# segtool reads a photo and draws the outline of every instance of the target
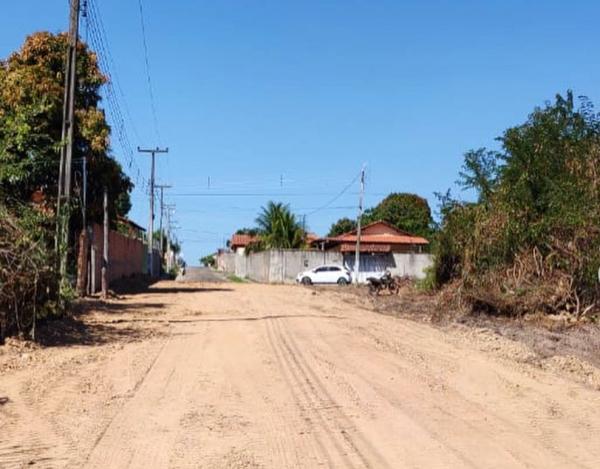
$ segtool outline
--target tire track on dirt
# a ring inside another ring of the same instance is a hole
[[[383,399],[410,418],[413,422],[470,467],[480,467],[477,462],[467,456],[468,452],[460,445],[455,444],[429,424],[427,415],[432,411],[448,422],[448,428],[453,428],[459,433],[478,435],[493,433],[496,437],[482,443],[487,448],[483,453],[498,454],[502,452],[513,458],[513,463],[529,468],[534,461],[533,453],[541,456],[540,450],[553,454],[554,459],[562,461],[557,467],[591,467],[570,457],[555,444],[556,438],[551,438],[543,433],[537,437],[495,411],[493,406],[485,407],[452,387],[443,379],[443,404],[436,403],[441,399],[426,399],[429,391],[418,392],[414,386],[402,386],[401,399],[399,392],[381,384],[365,373],[366,368],[348,360],[347,355],[337,354],[347,372],[358,378]],[[436,353],[431,353],[428,360],[431,364],[422,370],[415,367],[402,369],[404,378],[407,382],[423,383],[425,389],[431,389],[430,383],[435,376]],[[321,355],[332,356],[331,351],[336,350],[336,345],[332,343],[329,337],[312,323],[312,328],[322,344],[326,344],[329,350],[321,350]],[[531,422],[537,427],[539,422],[543,422],[542,428],[554,420],[547,416],[535,414]],[[419,407],[407,406],[407,402],[423,402]],[[416,343],[411,339],[404,345],[414,348]],[[400,358],[396,352],[384,351],[383,355],[393,353]],[[368,335],[372,335],[371,331],[363,331]],[[398,367],[400,363],[394,362],[393,366]],[[387,360],[381,359],[382,366]],[[406,361],[406,356],[402,356],[402,361]],[[521,435],[517,440],[513,435]],[[514,405],[520,408],[520,402]]]
[[[310,366],[292,336],[285,329],[283,320],[273,324],[279,341],[290,366],[296,370],[300,381],[307,396],[318,416],[339,453],[343,454],[350,467],[379,468],[390,468],[388,464],[368,441],[363,437],[350,419],[342,410],[338,403],[327,390],[321,380]],[[348,453],[354,456],[352,461],[347,458]]]
[[[10,400],[10,408],[0,410],[0,416],[7,418],[8,422],[1,425],[0,453],[0,467],[4,469],[18,469],[28,466],[35,465],[36,467],[52,469],[60,467],[66,467],[69,462],[68,455],[73,453],[73,448],[55,433],[52,427],[28,409],[24,402],[17,400]]]
[[[130,392],[129,400],[134,399],[141,385],[145,382],[148,375],[152,370],[167,344],[172,340],[169,337],[162,345],[154,358],[145,371],[142,376],[134,385],[134,386]],[[90,457],[102,440],[115,419],[119,414],[117,411],[106,423],[100,433],[96,438],[85,459],[84,464],[88,462]]]
[[[356,426],[333,397],[315,371],[309,364],[305,356],[305,354],[299,346],[291,333],[289,328],[285,328],[279,323],[278,327],[282,337],[284,345],[287,347],[290,355],[297,363],[302,372],[306,378],[306,382],[312,388],[315,395],[321,395],[323,400],[331,403],[331,412],[338,426],[345,429],[341,433],[344,440],[358,457],[366,468],[382,468],[393,469],[370,441],[365,438]]]
[[[305,423],[310,422],[311,426],[313,422],[307,415],[311,408],[311,401],[302,384],[301,380],[279,344],[276,344],[276,338],[273,323],[279,319],[274,320],[269,320],[264,323],[268,340],[271,347],[279,368],[296,406],[304,416]],[[329,467],[332,467],[332,456],[326,448],[324,443],[317,435],[316,430],[312,428],[310,433],[317,447],[321,457],[325,459]],[[337,447],[341,457],[344,457],[343,450]],[[300,391],[304,398],[304,402],[300,395],[296,390]],[[317,415],[321,419],[321,415]]]

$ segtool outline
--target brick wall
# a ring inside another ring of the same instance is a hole
[[[126,236],[111,229],[109,233],[109,284],[114,281],[125,277],[129,277],[136,274],[146,274],[148,271],[148,264],[147,260],[148,254],[146,245],[141,240]],[[94,225],[92,241],[95,269],[94,276],[94,291],[99,291],[101,288],[101,273],[103,246],[103,228],[99,225]],[[155,252],[155,272],[157,272],[160,265],[159,253]]]

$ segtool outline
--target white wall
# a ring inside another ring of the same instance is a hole
[[[420,279],[425,278],[425,269],[433,264],[433,259],[430,254],[418,253],[400,253],[376,254],[374,255],[361,253],[360,260],[359,283],[365,283],[368,277],[379,277],[387,268],[393,275],[404,276]],[[354,254],[346,254],[344,257],[344,265],[354,274]]]

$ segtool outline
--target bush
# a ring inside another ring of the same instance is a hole
[[[59,289],[54,267],[53,249],[49,249],[48,235],[51,223],[48,216],[25,207],[19,207],[19,218],[15,217],[6,207],[0,205],[0,276],[0,342],[8,334],[29,335],[34,338],[36,319],[59,313]]]
[[[462,175],[464,185],[479,190],[479,202],[472,204],[463,204],[447,200],[442,208],[444,216],[436,241],[435,254],[435,281],[438,286],[455,279],[460,279],[465,298],[473,308],[504,314],[520,314],[528,312],[556,313],[568,311],[580,316],[595,310],[600,298],[596,273],[600,264],[600,172],[600,118],[585,99],[577,109],[569,92],[566,98],[558,96],[556,102],[534,111],[523,125],[507,130],[501,139],[504,151],[496,154],[493,161],[490,152],[469,152]]]

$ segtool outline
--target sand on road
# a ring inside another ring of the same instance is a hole
[[[85,340],[20,354],[21,362],[0,371],[0,467],[145,468],[508,468],[598,468],[600,463],[600,392],[592,386],[533,363],[526,349],[515,343],[443,331],[426,324],[384,316],[350,305],[333,292],[289,286],[222,283],[218,284],[160,282],[149,291],[116,301],[86,316]]]

